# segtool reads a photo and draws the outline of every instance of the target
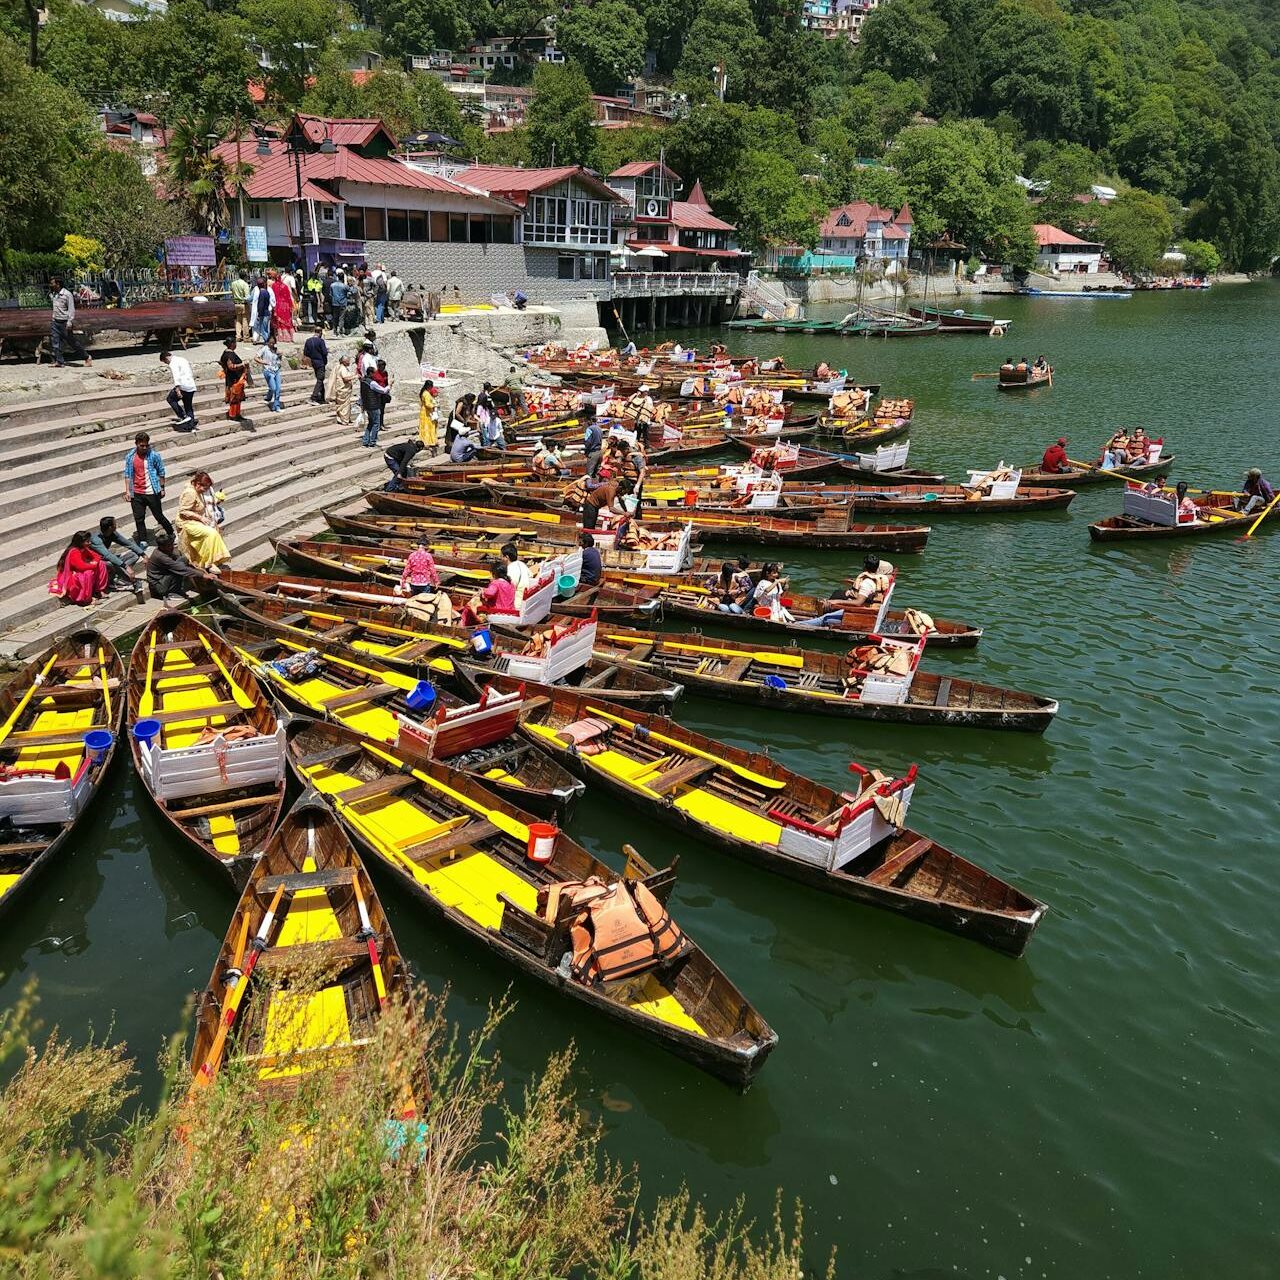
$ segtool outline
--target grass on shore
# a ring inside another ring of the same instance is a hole
[[[577,1108],[568,1085],[573,1053],[556,1055],[515,1106],[503,1101],[497,1061],[488,1047],[502,1010],[465,1044],[448,1028],[438,1007],[415,995],[412,1007],[392,1007],[367,1048],[342,1071],[305,1074],[287,1097],[254,1095],[244,1065],[230,1064],[196,1102],[188,1105],[184,1034],[174,1038],[164,1056],[165,1094],[154,1112],[131,1112],[133,1068],[122,1046],[95,1042],[76,1048],[56,1030],[40,1038],[30,990],[0,1021],[0,1070],[9,1081],[0,1093],[0,1275],[26,1280],[507,1280],[801,1280],[805,1275],[799,1211],[786,1223],[778,1206],[771,1225],[760,1231],[740,1211],[712,1219],[686,1192],[641,1212],[635,1175],[602,1156],[599,1131]],[[409,1125],[389,1144],[388,1116],[399,1114],[408,1065],[422,1063],[433,1093],[422,1109],[423,1126]]]

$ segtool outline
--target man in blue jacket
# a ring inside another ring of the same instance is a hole
[[[347,333],[346,314],[348,299],[348,287],[342,278],[335,275],[329,287],[330,317],[330,323],[336,335],[343,336]]]
[[[125,455],[123,467],[124,497],[131,507],[135,522],[136,542],[145,548],[148,538],[145,519],[149,510],[166,535],[173,536],[173,527],[162,511],[161,503],[165,493],[165,468],[160,454],[151,448],[149,433],[139,432],[135,437],[135,447]]]

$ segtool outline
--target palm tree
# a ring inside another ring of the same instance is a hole
[[[227,135],[238,136],[239,120],[231,125],[208,116],[183,117],[172,128],[166,154],[165,183],[172,195],[186,203],[200,225],[214,238],[227,223],[228,199],[242,195],[254,169],[249,163],[219,153],[216,148]]]

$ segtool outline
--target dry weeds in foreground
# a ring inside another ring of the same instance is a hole
[[[97,1044],[75,1049],[54,1030],[37,1051],[31,994],[0,1018],[0,1068],[12,1078],[0,1094],[0,1275],[31,1280],[550,1280],[800,1280],[804,1275],[799,1211],[790,1229],[777,1212],[770,1228],[759,1234],[737,1213],[711,1221],[687,1194],[663,1201],[647,1216],[637,1210],[635,1178],[600,1155],[598,1130],[586,1123],[566,1086],[572,1054],[556,1055],[514,1108],[502,1102],[497,1062],[486,1049],[501,1012],[462,1046],[432,1006],[393,1009],[364,1053],[343,1072],[303,1075],[291,1096],[262,1099],[249,1092],[248,1072],[231,1067],[192,1107],[182,1104],[188,1080],[179,1036],[166,1053],[167,1094],[156,1112],[125,1121],[131,1068],[120,1047]],[[388,1124],[403,1095],[407,1064],[420,1063],[425,1035],[433,1097],[423,1108],[424,1126]]]

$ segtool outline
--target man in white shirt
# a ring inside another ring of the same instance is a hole
[[[193,398],[197,389],[191,364],[185,357],[165,351],[160,354],[160,361],[168,367],[174,383],[166,399],[175,415],[174,429],[184,431],[194,431],[198,425],[193,412]]]
[[[394,268],[392,268],[387,281],[387,296],[390,319],[395,320],[400,319],[400,310],[405,290],[404,283],[399,277]]]
[[[516,606],[522,603],[532,575],[528,565],[520,559],[519,551],[514,543],[507,543],[501,550],[506,565],[507,577],[514,587]]]

